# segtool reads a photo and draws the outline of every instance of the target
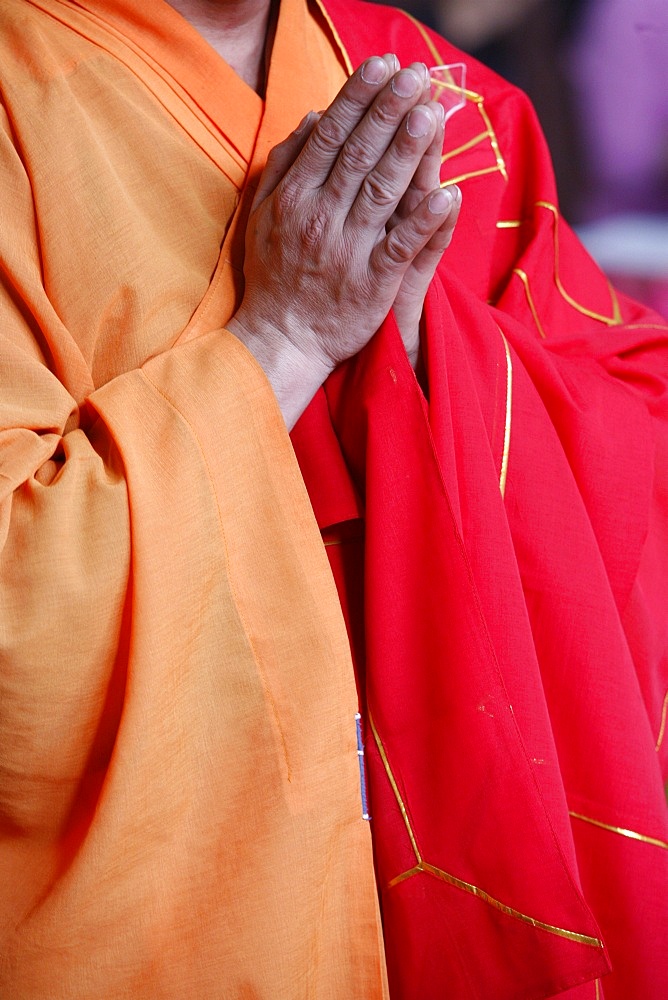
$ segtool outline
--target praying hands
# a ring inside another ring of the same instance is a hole
[[[419,348],[419,323],[426,291],[442,254],[451,240],[461,203],[458,188],[442,189],[438,186],[445,115],[440,105],[430,100],[427,67],[419,62],[401,70],[395,55],[369,58],[346,83],[327,111],[320,115],[311,112],[285,141],[272,150],[253,202],[247,233],[244,300],[228,327],[254,354],[269,378],[288,426],[292,426],[321,384],[338,364],[363,349],[393,307],[409,357],[415,366]]]

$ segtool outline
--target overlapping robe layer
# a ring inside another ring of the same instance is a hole
[[[422,333],[428,400],[413,375],[391,316],[362,355],[335,373],[289,439],[264,376],[224,326],[242,295],[243,231],[249,198],[267,153],[310,108],[326,107],[352,65],[373,52],[396,51],[402,61],[452,62],[459,54],[400,14],[346,2],[308,11],[296,0],[281,4],[265,103],[162,0],[12,0],[2,6],[0,41],[2,224],[0,228],[0,995],[17,999],[382,997],[387,992],[369,827],[361,818],[354,719],[358,701],[342,609],[352,645],[365,728],[375,861],[393,998],[591,998],[656,1000],[665,994],[666,816],[662,787],[668,658],[667,325],[616,295],[559,218],[548,160],[527,100],[479,66],[471,65],[466,107],[448,125],[442,177],[461,184],[465,203],[457,232],[428,296]]]

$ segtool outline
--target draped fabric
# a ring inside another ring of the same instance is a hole
[[[311,108],[325,108],[350,67],[374,51],[440,64],[463,56],[397,11],[337,0],[320,11],[282,0],[264,104],[163,0],[9,0],[0,13],[1,162],[5,213],[0,231],[0,899],[0,995],[22,1000],[153,997],[373,998],[387,995],[368,825],[362,821],[353,717],[358,705],[341,607],[348,625],[363,719],[375,858],[392,999],[549,997],[659,1000],[664,993],[667,823],[662,783],[668,664],[667,323],[614,293],[560,218],[545,148],[527,99],[481,67],[470,63],[467,106],[448,123],[442,176],[463,188],[463,216],[427,298],[422,333],[426,397],[410,367],[391,316],[361,355],[331,376],[289,438],[263,374],[224,326],[242,294],[243,230],[253,186],[269,149]]]
[[[323,105],[345,76],[320,27],[300,4],[286,4],[279,19],[266,107],[167,4],[5,2],[0,15],[2,225],[0,235],[0,993],[3,1000],[122,1000],[387,996],[369,826],[361,818],[355,726],[357,703],[345,629],[327,562],[284,424],[266,379],[241,344],[221,327],[233,306],[239,263],[238,225],[267,149],[297,124],[314,99]],[[286,74],[297,66],[314,81],[309,99],[286,95]]]
[[[668,329],[665,320],[614,293],[559,214],[550,163],[534,115],[525,97],[475,64],[469,64],[467,107],[448,122],[441,180],[457,180],[464,194],[460,223],[428,296],[422,334],[428,386],[426,401],[406,359],[391,317],[361,356],[339,369],[292,435],[346,610],[364,704],[372,821],[392,997],[500,997],[658,998],[665,994],[668,861],[665,724],[668,681],[668,436]],[[418,58],[437,65],[463,56],[404,15],[333,2],[327,6],[354,65],[369,51],[396,51],[402,63]],[[338,508],[324,468],[341,470]]]

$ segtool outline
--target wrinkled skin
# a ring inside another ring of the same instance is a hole
[[[318,388],[337,365],[363,348],[393,308],[411,363],[416,364],[419,348],[419,322],[427,289],[442,254],[451,240],[460,205],[459,190],[438,187],[444,123],[441,107],[430,100],[427,68],[419,62],[401,70],[395,55],[369,58],[349,79],[324,114],[311,113],[289,137],[271,151],[253,203],[247,231],[244,300],[228,327],[254,354],[270,380],[289,428],[293,425]]]

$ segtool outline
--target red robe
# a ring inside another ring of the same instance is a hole
[[[293,431],[293,441],[326,543],[348,623],[363,706],[371,815],[392,997],[399,1000],[539,998],[563,992],[580,1000],[660,1000],[668,983],[668,827],[661,766],[665,777],[668,663],[668,328],[664,320],[616,294],[560,217],[550,162],[534,113],[522,94],[467,58],[468,104],[447,125],[442,180],[461,184],[463,207],[454,242],[445,255],[427,298],[422,335],[430,398],[424,399],[391,316],[362,354],[336,372]],[[457,62],[463,55],[403,14],[386,8],[332,0],[326,8],[354,66],[371,53],[395,51],[403,64]]]

